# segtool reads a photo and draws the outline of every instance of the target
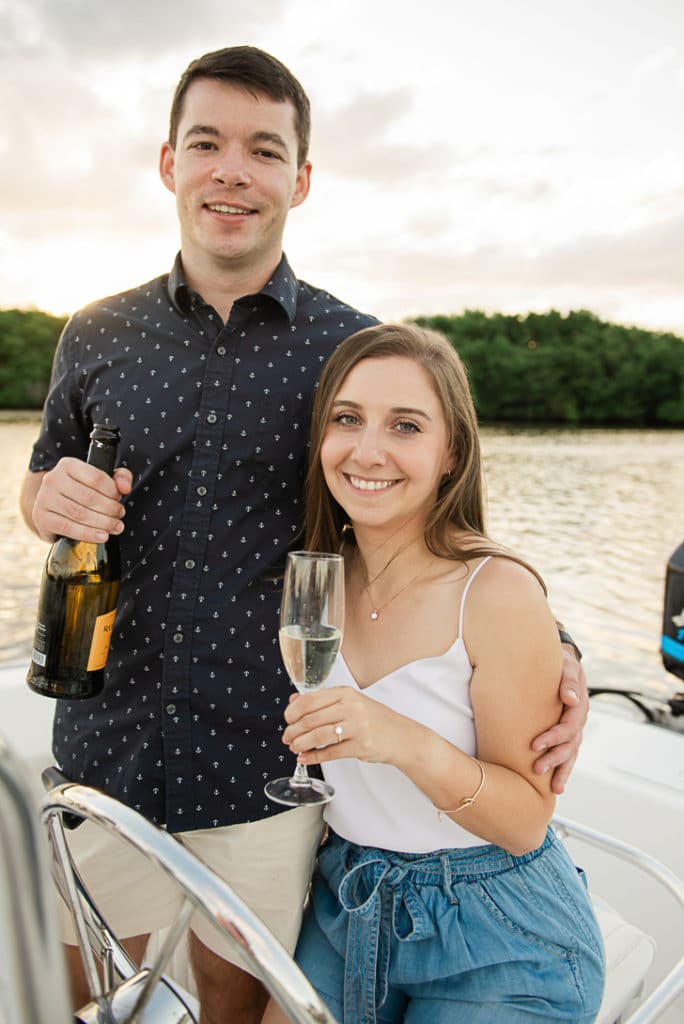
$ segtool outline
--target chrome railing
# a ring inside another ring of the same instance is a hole
[[[672,894],[684,912],[684,883],[674,872],[661,862],[635,847],[613,837],[558,815],[552,822],[559,836],[577,839],[631,864],[654,878]],[[654,1024],[684,991],[684,952],[675,965],[634,1012],[625,1020],[623,1024]],[[684,949],[684,916],[681,929],[682,938],[682,949]]]
[[[192,912],[197,910],[216,923],[295,1024],[336,1024],[304,976],[261,922],[232,890],[175,840],[114,799],[87,787],[66,783],[52,788],[43,801],[42,815],[50,833],[63,889],[74,908],[77,928],[88,947],[95,947],[104,969],[99,972],[91,958],[89,979],[96,996],[90,1010],[81,1011],[75,1018],[86,1022],[110,1019],[140,1024],[195,1020],[194,1010],[186,1009],[184,992],[163,976],[166,963]],[[0,1020],[13,1024],[67,1024],[74,1019],[69,1010],[64,963],[56,929],[53,885],[50,876],[48,843],[39,826],[37,803],[25,782],[25,768],[0,737]],[[88,819],[124,839],[161,868],[185,892],[185,903],[154,964],[139,973],[102,919],[72,868],[62,828],[64,815]],[[630,863],[655,878],[684,909],[684,883],[665,865],[629,844],[560,816],[553,821],[560,835],[583,841]],[[684,991],[684,954],[625,1023],[653,1024]],[[110,1017],[100,1015],[103,1007],[116,997],[116,1012]]]
[[[129,843],[170,877],[183,892],[185,899],[180,913],[160,951],[154,964],[135,977],[125,979],[119,992],[116,982],[110,996],[92,964],[88,973],[95,1004],[103,1000],[124,1005],[124,996],[131,1006],[130,1015],[119,1016],[119,1006],[115,1006],[114,1019],[147,1024],[148,1020],[167,1024],[163,1004],[159,999],[160,1012],[146,1011],[158,994],[159,983],[185,994],[161,975],[193,912],[199,911],[227,937],[254,975],[260,979],[294,1024],[337,1024],[320,998],[291,958],[270,932],[233,890],[170,835],[154,826],[135,811],[97,790],[67,782],[50,789],[43,802],[43,819],[50,830],[61,875],[74,915],[77,934],[84,936],[93,932],[93,917],[99,917],[70,861],[61,826],[63,816],[87,819]],[[121,965],[117,965],[118,941],[104,925],[105,947],[117,974],[131,974],[124,953]],[[94,1009],[81,1012],[77,1019],[90,1022],[101,1019]],[[87,912],[81,911],[84,894]],[[181,1013],[179,1020],[192,1020]],[[139,982],[132,996],[133,982]]]
[[[0,1019],[12,1024],[67,1024],[72,1018],[69,1009],[63,953],[57,937],[54,900],[55,892],[50,878],[47,836],[40,828],[37,803],[25,782],[26,770],[0,737],[0,959]]]

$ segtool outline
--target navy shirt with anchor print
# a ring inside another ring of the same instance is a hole
[[[93,422],[116,424],[122,432],[119,462],[134,473],[121,542],[123,579],[103,693],[95,699],[57,703],[54,727],[54,755],[68,778],[101,788],[172,831],[186,831],[260,819],[284,809],[267,801],[263,783],[291,770],[294,760],[282,743],[283,713],[291,689],[278,649],[279,571],[287,551],[301,542],[301,494],[312,395],[324,361],[343,338],[376,321],[295,277],[284,257],[263,291],[234,302],[227,324],[185,283],[179,256],[171,274],[86,307],[69,320],[58,347],[40,434],[29,465],[32,471],[48,470],[63,456],[85,458]]]

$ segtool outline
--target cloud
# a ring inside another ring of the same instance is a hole
[[[621,287],[664,290],[684,288],[684,261],[681,257],[684,234],[684,204],[680,203],[680,212],[622,234],[613,236],[582,237],[572,244],[549,251],[532,269],[539,274],[540,280],[569,280],[575,284],[596,285],[598,279],[604,287]]]
[[[152,132],[143,114],[136,125],[84,83],[78,70],[67,70],[48,55],[43,62],[41,79],[32,74],[31,63],[15,57],[15,84],[22,81],[22,102],[9,104],[0,127],[0,160],[4,157],[3,186],[0,196],[0,208],[6,228],[16,226],[22,234],[30,237],[67,227],[75,217],[93,217],[93,222],[113,223],[135,200],[142,174],[155,166],[158,147],[163,131],[163,122]]]
[[[395,185],[408,177],[426,173],[425,147],[407,142],[394,142],[391,137],[392,131],[412,108],[413,102],[409,89],[398,89],[377,95],[359,93],[347,104],[333,110],[317,110],[314,117],[312,153],[318,168],[334,177]],[[446,152],[441,159],[443,164],[450,158]]]
[[[334,277],[354,283],[346,289],[362,307],[389,318],[438,312],[451,313],[467,308],[514,312],[554,307],[564,311],[582,306],[610,319],[613,314],[620,319],[632,298],[642,300],[644,308],[658,298],[683,292],[684,270],[680,256],[684,225],[684,211],[617,237],[586,235],[569,245],[545,248],[530,256],[511,245],[484,245],[466,250],[444,238],[427,237],[419,224],[412,235],[405,231],[392,247],[377,244],[360,249],[349,246],[335,252]],[[684,302],[680,314],[673,310],[673,316],[684,316]],[[336,279],[330,287],[339,290]],[[675,330],[684,331],[684,322]]]
[[[263,0],[257,5],[249,0],[195,0],[189,8],[187,0],[166,0],[162,3],[151,3],[138,0],[118,0],[102,4],[91,0],[6,0],[0,24],[3,42],[0,46],[7,56],[18,49],[25,52],[45,51],[58,52],[61,57],[87,64],[135,59],[154,62],[168,52],[192,49],[196,44],[205,50],[208,34],[214,34],[216,48],[244,41],[266,19],[279,19],[284,13],[286,0]]]
[[[162,5],[126,0],[103,4],[80,0],[11,0],[0,7],[0,92],[15,99],[5,105],[0,130],[0,158],[4,161],[0,208],[5,230],[29,239],[86,228],[116,233],[132,215],[141,231],[159,230],[168,216],[162,197],[151,201],[146,183],[156,170],[159,145],[165,136],[169,106],[175,82],[190,59],[207,49],[208,26],[215,26],[215,47],[242,41],[265,16],[275,21],[284,9],[285,0],[264,0],[257,10],[245,0],[196,0],[190,19],[186,0],[168,0]]]
[[[54,302],[45,282],[69,249],[71,274],[98,294],[112,290],[110,276],[120,267],[145,279],[167,264],[178,233],[172,198],[159,182],[156,166],[174,84],[190,59],[209,49],[248,41],[279,54],[298,74],[312,96],[314,185],[311,197],[287,225],[286,245],[297,272],[384,316],[471,306],[516,310],[583,305],[600,312],[625,310],[627,301],[660,302],[659,323],[681,321],[683,200],[681,193],[681,134],[675,131],[682,54],[673,49],[671,15],[632,19],[634,31],[613,38],[614,18],[602,14],[598,31],[568,7],[561,54],[557,19],[512,15],[505,0],[493,5],[500,16],[515,20],[514,44],[490,37],[491,15],[469,15],[432,0],[417,23],[403,24],[388,0],[379,6],[351,0],[342,14],[317,0],[192,0],[109,0],[0,0],[0,89],[6,98],[0,123],[0,159],[4,163],[0,207],[3,301]],[[119,255],[134,248],[138,261]]]
[[[672,63],[676,56],[676,51],[673,46],[668,45],[651,54],[647,55],[637,66],[634,73],[637,78],[647,78],[659,72],[668,65]]]

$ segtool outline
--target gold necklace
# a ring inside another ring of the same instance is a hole
[[[413,544],[415,539],[411,539],[405,544],[398,548],[396,552],[392,555],[379,572],[371,579],[368,579],[364,560],[362,560],[362,572],[364,580],[364,589],[367,589],[378,581],[396,559]]]
[[[374,580],[365,584],[363,588],[368,597],[371,608],[370,617],[371,621],[377,621],[381,614],[387,607],[422,575],[428,570],[432,562],[424,566],[413,576],[380,607],[374,604],[369,587],[380,577],[376,576]]]
[[[406,550],[414,543],[417,538],[412,538],[398,548],[381,569],[370,581],[368,578],[365,562],[357,551],[364,583],[364,589],[374,584],[386,571],[393,562]],[[345,544],[345,533],[354,529],[352,523],[347,523],[342,527],[341,534],[341,543],[337,553],[341,554]],[[391,541],[396,533],[402,528],[403,524],[372,553],[375,554],[381,550],[383,546]]]

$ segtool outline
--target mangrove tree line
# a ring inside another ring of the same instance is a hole
[[[468,311],[459,315],[440,315],[416,318],[417,323],[437,329],[450,339],[466,363],[480,420],[648,426],[684,426],[684,340],[672,334],[652,332],[602,321],[589,311],[578,311],[563,315],[555,311],[518,316]],[[46,396],[54,350],[66,319],[37,310],[0,309],[0,409],[40,409]]]

